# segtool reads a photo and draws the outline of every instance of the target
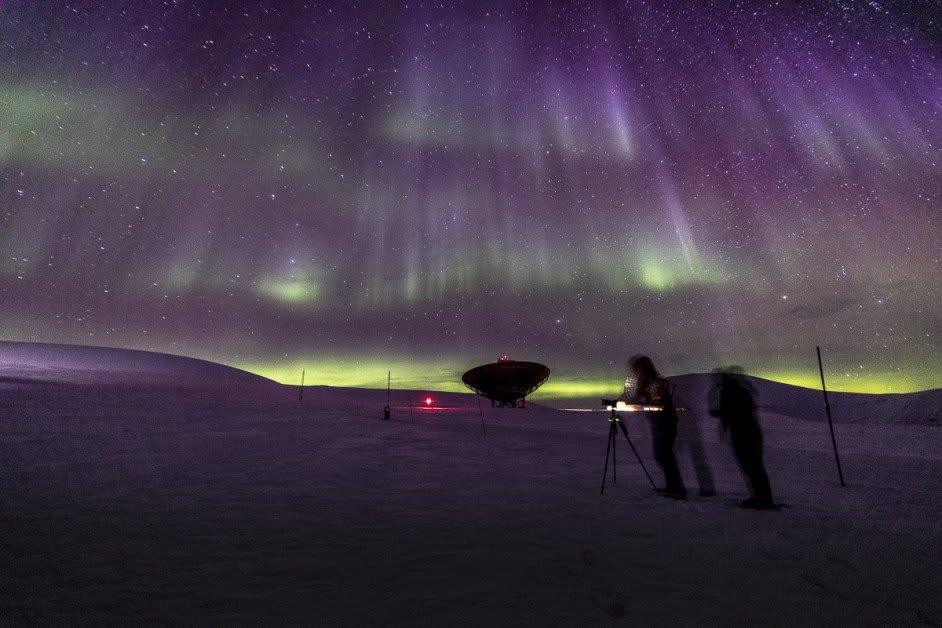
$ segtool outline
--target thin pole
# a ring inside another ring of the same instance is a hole
[[[617,483],[617,464],[616,449],[617,435],[613,430],[612,445],[612,453],[613,475],[613,485]],[[613,428],[615,427],[615,422],[612,425]]]
[[[828,398],[826,388],[821,355],[820,347],[816,345],[817,356],[821,381],[825,404],[826,413],[829,425],[833,449],[841,486],[846,486],[843,476],[837,448]]]
[[[388,371],[387,378],[387,402],[384,407],[383,414],[384,420],[389,420],[390,416],[390,391],[391,371]]]
[[[305,376],[305,371],[306,370],[302,369],[301,384],[299,388],[299,396],[298,400],[300,403],[303,399],[304,384]]]
[[[475,394],[477,398],[479,409],[479,413],[481,420],[483,433],[486,437],[486,428],[483,415],[483,412],[480,399],[480,395]]]

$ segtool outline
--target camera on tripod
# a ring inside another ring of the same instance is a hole
[[[642,402],[638,401],[628,401],[617,399],[601,399],[602,405],[605,410],[624,412],[640,412],[638,411],[655,412],[662,411],[664,407],[655,405],[646,405]]]
[[[615,399],[604,399],[600,400],[606,409],[612,411],[608,422],[610,423],[606,456],[601,488],[601,494],[604,494],[608,465],[610,457],[612,462],[612,482],[615,483],[616,473],[615,453],[617,436],[617,432],[621,431],[650,483],[655,488],[654,482],[647,470],[631,439],[621,416],[617,414],[618,410],[630,410],[640,409],[640,406],[629,405],[622,401]]]
[[[634,412],[646,410],[659,410],[659,407],[647,406],[641,404],[637,402],[627,401],[620,399],[603,399],[601,401],[603,408],[606,410],[622,412]]]

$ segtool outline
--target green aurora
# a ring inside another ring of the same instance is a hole
[[[336,8],[335,21],[321,22],[316,11],[208,9],[196,17],[175,6],[157,14],[7,2],[0,7],[5,44],[0,61],[0,339],[91,344],[161,351],[220,361],[279,381],[337,386],[384,387],[387,370],[397,388],[461,391],[460,373],[502,355],[545,363],[554,373],[534,400],[594,399],[618,391],[628,356],[647,353],[665,374],[701,372],[736,363],[756,377],[819,388],[815,344],[823,348],[828,388],[836,391],[909,392],[942,386],[942,176],[942,99],[937,89],[942,68],[917,13],[873,16],[874,7],[854,9],[858,27],[808,7],[770,21],[758,37],[752,17],[715,6],[702,12],[724,26],[705,39],[686,11],[665,5],[663,18],[642,29],[630,7],[599,10],[607,25],[596,32],[560,26],[549,40],[525,6],[496,11],[429,9],[421,20],[404,8],[380,21],[354,6]],[[371,23],[370,41],[350,38],[348,25]]]

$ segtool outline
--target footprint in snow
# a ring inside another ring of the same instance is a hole
[[[603,611],[607,615],[613,618],[623,618],[626,614],[626,604],[611,591],[604,591],[599,594],[590,594],[590,599],[592,603]]]

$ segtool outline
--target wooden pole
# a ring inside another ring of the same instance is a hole
[[[302,369],[301,383],[299,389],[299,396],[298,401],[302,403],[303,397],[304,385],[305,375],[305,371],[306,370]]]
[[[841,486],[846,486],[843,476],[837,448],[832,419],[827,394],[820,348],[818,345],[816,348],[822,387],[824,397],[826,413],[828,420],[833,449]]]
[[[479,412],[481,420],[483,433],[486,437],[486,428],[483,415],[483,412],[480,399],[480,395],[476,394],[477,399],[479,408]]]

